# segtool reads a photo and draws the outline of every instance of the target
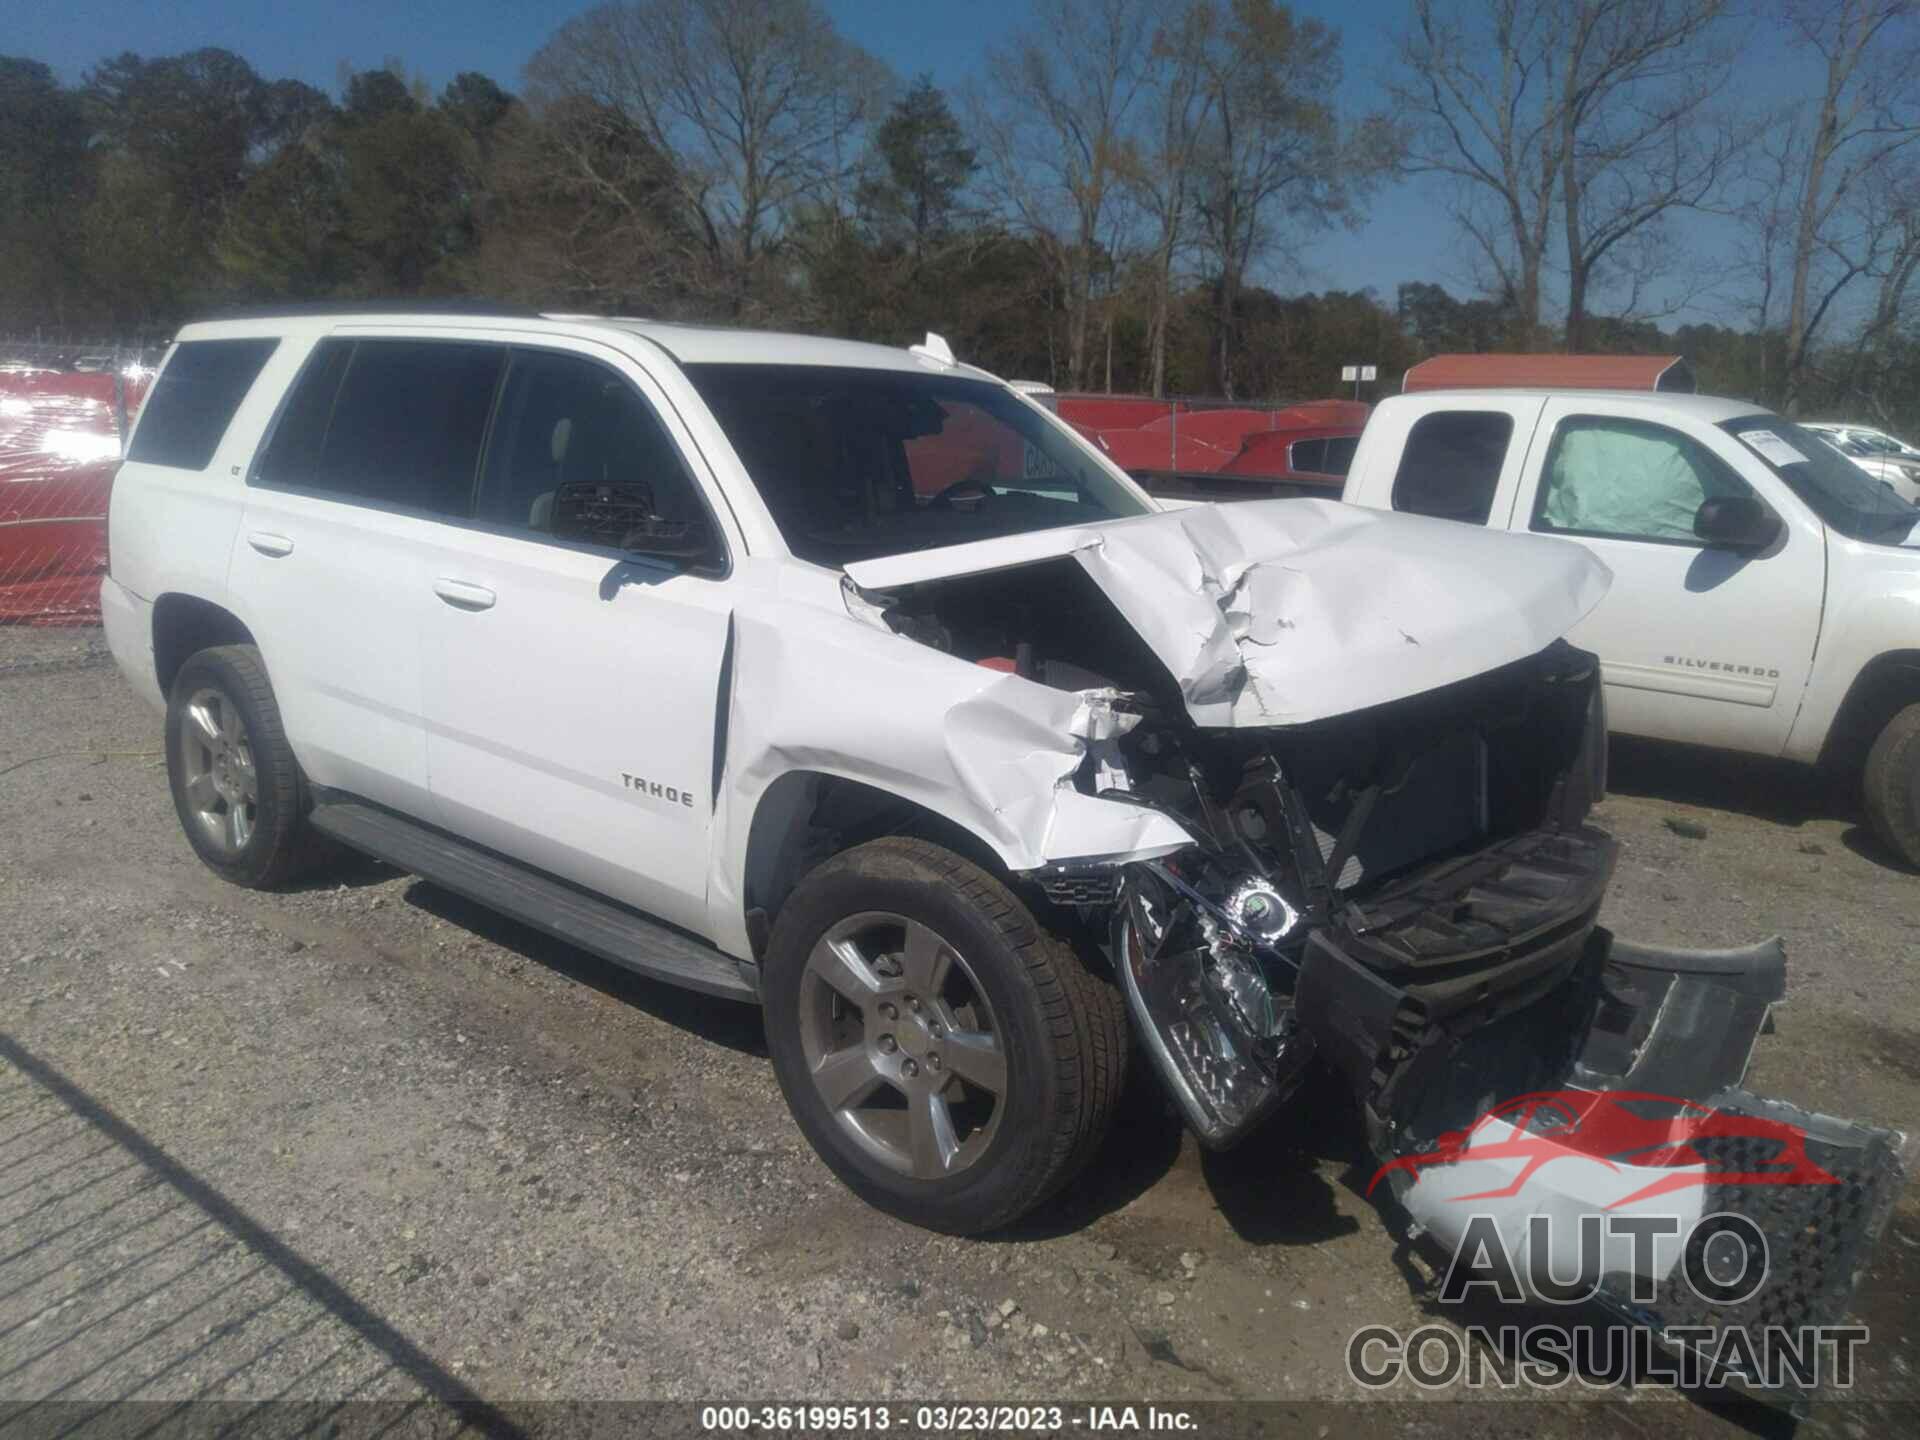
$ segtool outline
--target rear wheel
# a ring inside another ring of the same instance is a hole
[[[299,769],[286,739],[265,669],[255,646],[235,645],[199,651],[182,665],[172,688],[166,722],[166,749],[171,789],[182,828],[200,860],[225,879],[250,888],[270,888],[286,881],[318,850],[304,823],[304,796]]]
[[[1870,821],[1879,838],[1909,865],[1920,869],[1920,704],[1911,704],[1896,714],[1883,729],[1868,754],[1863,777],[1864,798]]]
[[[1092,1154],[1110,1123],[1125,1064],[1126,1019],[1118,992],[1089,972],[1070,948],[1041,929],[1015,895],[979,867],[926,841],[890,838],[850,849],[816,869],[783,905],[769,945],[762,985],[769,1045],[784,1094],[801,1130],[837,1175],[869,1203],[911,1222],[951,1233],[975,1233],[1004,1226],[1054,1193]]]

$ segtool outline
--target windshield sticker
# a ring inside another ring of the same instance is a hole
[[[1764,458],[1773,464],[1779,466],[1807,463],[1808,458],[1771,430],[1759,429],[1740,432],[1740,438]]]

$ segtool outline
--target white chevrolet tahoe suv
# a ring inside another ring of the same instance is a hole
[[[1748,1049],[1783,981],[1780,945],[1691,953],[1618,942],[1594,923],[1616,848],[1587,818],[1602,785],[1603,721],[1594,659],[1560,639],[1605,593],[1606,570],[1580,547],[1305,499],[1164,509],[1050,412],[930,340],[910,351],[786,335],[509,312],[285,315],[185,328],[140,416],[113,494],[105,626],[126,677],[165,713],[170,781],[187,840],[213,870],[243,885],[278,885],[343,842],[656,979],[762,1006],[776,1073],[798,1124],[835,1173],[876,1206],[955,1233],[1002,1227],[1070,1180],[1111,1120],[1132,1043],[1206,1143],[1232,1144],[1288,1099],[1316,1056],[1349,1079],[1384,1163],[1465,1131],[1487,1099],[1574,1085],[1593,1096],[1652,1089],[1734,1113],[1799,1114],[1739,1091]],[[1795,1304],[1842,1307],[1898,1172],[1887,1133],[1802,1115],[1810,1147],[1869,1194]],[[1410,1162],[1390,1187],[1436,1235],[1467,1218]],[[1783,1246],[1830,1220],[1786,1207],[1764,1221]],[[1488,1202],[1513,1229],[1543,1200]]]
[[[1725,748],[1819,765],[1839,786],[1858,789],[1875,832],[1906,863],[1920,868],[1920,510],[1804,428],[1744,401],[1697,395],[1515,389],[1418,393],[1388,398],[1370,416],[1342,495],[1350,503],[1574,542],[1604,562],[1615,578],[1608,595],[1569,635],[1602,661],[1610,723],[1618,733]]]

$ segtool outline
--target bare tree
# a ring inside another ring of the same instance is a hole
[[[1873,301],[1860,320],[1843,357],[1844,370],[1837,378],[1840,393],[1859,399],[1884,421],[1889,414],[1886,391],[1908,380],[1887,362],[1904,341],[1903,332],[1914,317],[1916,276],[1920,276],[1920,164],[1910,159],[1905,164],[1885,164],[1864,179],[1848,258],[1858,263],[1857,278],[1873,281]]]
[[[1705,204],[1720,184],[1742,137],[1710,112],[1731,63],[1731,51],[1714,43],[1728,15],[1728,0],[1484,0],[1465,6],[1415,0],[1395,96],[1416,120],[1410,166],[1465,182],[1456,199],[1456,218],[1493,269],[1500,290],[1513,295],[1524,344],[1538,344],[1547,267],[1556,220],[1568,283],[1567,346],[1584,345],[1593,284],[1630,241],[1642,261],[1661,252],[1646,236],[1673,209]],[[1631,273],[1636,302],[1648,275]]]
[[[1495,289],[1511,297],[1522,346],[1537,344],[1542,305],[1543,279],[1558,192],[1560,129],[1554,81],[1554,53],[1558,38],[1554,0],[1490,0],[1465,7],[1428,0],[1413,0],[1412,24],[1401,45],[1400,74],[1390,88],[1400,113],[1411,123],[1406,168],[1454,180],[1454,217],[1493,271]]]
[[[601,5],[564,24],[527,66],[528,99],[542,115],[561,102],[574,102],[574,115],[610,115],[645,139],[653,159],[669,160],[672,192],[689,219],[728,307],[736,316],[753,309],[756,284],[799,206],[839,196],[860,147],[855,143],[891,82],[884,65],[839,35],[815,0],[637,0]],[[576,165],[609,157],[598,137],[588,135],[566,152]],[[590,186],[605,188],[599,170],[582,171]]]
[[[1164,18],[1154,35],[1149,62],[1147,112],[1139,162],[1128,180],[1151,229],[1151,246],[1141,265],[1148,301],[1145,348],[1149,390],[1156,398],[1165,395],[1167,345],[1177,257],[1190,244],[1197,154],[1213,110],[1213,91],[1207,83],[1206,53],[1219,19],[1211,0],[1191,0]]]
[[[1790,410],[1798,403],[1812,359],[1812,345],[1842,292],[1873,269],[1881,231],[1860,221],[1868,181],[1920,136],[1920,95],[1912,78],[1920,53],[1914,27],[1920,8],[1911,0],[1783,0],[1779,12],[1797,47],[1817,59],[1820,88],[1815,96],[1783,113],[1772,152],[1782,158],[1783,200],[1791,206],[1790,237],[1786,247],[1786,354],[1779,399]]]
[[[1643,239],[1671,210],[1701,206],[1712,198],[1746,137],[1741,128],[1710,113],[1732,70],[1732,49],[1714,43],[1728,12],[1727,0],[1573,0],[1562,18],[1558,156],[1568,293],[1566,349],[1577,352],[1585,346],[1590,292],[1597,273],[1628,242]],[[1644,271],[1633,272],[1635,307]],[[1641,246],[1640,255],[1660,253],[1657,247]]]
[[[1368,121],[1344,138],[1329,100],[1340,79],[1339,36],[1315,20],[1296,20],[1287,6],[1272,0],[1233,0],[1231,8],[1212,25],[1203,57],[1203,77],[1210,103],[1198,151],[1198,207],[1213,277],[1214,333],[1211,351],[1212,384],[1222,395],[1233,396],[1234,318],[1245,276],[1275,237],[1282,199],[1296,224],[1319,225],[1348,213],[1353,196],[1381,166],[1381,121]]]
[[[486,293],[565,308],[694,317],[708,315],[715,303],[707,239],[680,202],[675,166],[620,112],[584,99],[549,102],[538,119],[517,109],[504,120],[487,168],[493,209],[471,269],[475,287]]]
[[[1114,234],[1116,209],[1127,204],[1125,181],[1135,165],[1132,131],[1143,90],[1153,33],[1151,0],[1040,0],[1025,31],[1009,45],[990,52],[987,90],[972,106],[992,191],[1009,217],[1043,244],[1057,269],[1067,312],[1065,384],[1074,389],[1088,385],[1091,376],[1090,315],[1099,273],[1112,271],[1104,243]]]

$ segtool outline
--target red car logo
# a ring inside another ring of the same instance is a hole
[[[1572,1154],[1617,1170],[1624,1166],[1676,1171],[1607,1204],[1609,1210],[1675,1191],[1706,1185],[1833,1185],[1840,1181],[1807,1157],[1804,1131],[1790,1124],[1716,1109],[1685,1099],[1639,1092],[1564,1090],[1530,1093],[1494,1106],[1466,1130],[1443,1133],[1427,1151],[1394,1159],[1375,1172],[1367,1193],[1395,1171],[1417,1176],[1422,1170],[1465,1160],[1521,1160],[1525,1162],[1505,1187],[1450,1198],[1466,1202],[1517,1196],[1544,1165]],[[1713,1147],[1702,1154],[1701,1141],[1740,1141],[1746,1168],[1724,1168]],[[1488,1139],[1480,1133],[1498,1120],[1514,1131],[1504,1139]]]

